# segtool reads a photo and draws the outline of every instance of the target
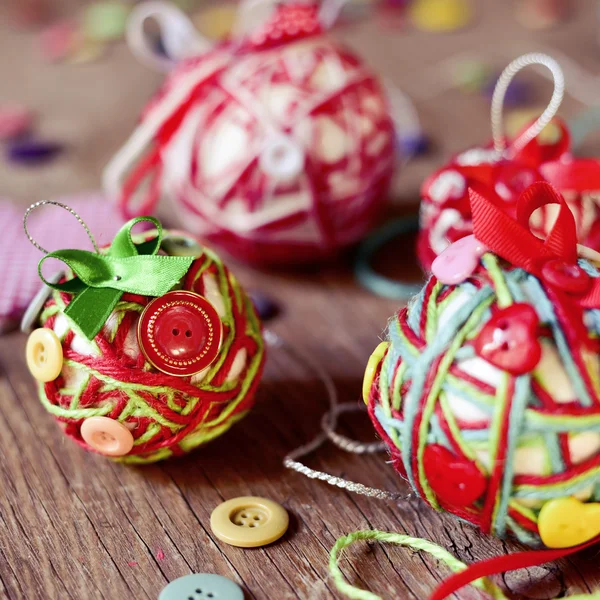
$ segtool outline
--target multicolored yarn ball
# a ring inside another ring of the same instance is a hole
[[[509,215],[514,216],[516,201],[524,189],[536,181],[549,181],[562,192],[576,220],[579,240],[589,247],[600,249],[600,211],[595,198],[600,187],[600,162],[595,159],[575,159],[571,152],[569,131],[562,121],[555,119],[542,133],[509,158],[497,152],[492,145],[471,148],[453,157],[447,164],[425,180],[421,188],[420,229],[417,245],[418,258],[424,270],[430,271],[433,260],[453,242],[472,233],[473,229],[468,190],[473,188],[493,197]],[[533,216],[534,231],[539,235],[547,234],[557,214],[552,206],[535,212]]]
[[[258,264],[288,264],[324,259],[361,239],[372,226],[386,198],[394,169],[395,133],[387,98],[379,80],[361,59],[325,34],[329,26],[317,4],[303,2],[279,3],[265,22],[251,31],[181,61],[175,65],[160,90],[143,112],[139,126],[105,170],[105,186],[128,216],[152,213],[161,197],[165,201],[164,209],[193,233],[242,260]]]
[[[372,355],[365,375],[364,395],[373,424],[389,448],[394,466],[420,497],[436,510],[449,512],[491,534],[501,537],[513,536],[529,546],[575,547],[600,535],[600,289],[600,255],[576,244],[574,219],[564,199],[547,183],[537,183],[526,190],[517,203],[518,220],[511,219],[491,200],[475,192],[470,192],[475,234],[452,245],[433,264],[433,275],[418,295],[391,319],[385,340]],[[559,207],[556,222],[544,243],[529,230],[529,219],[534,210],[554,205]]]
[[[156,244],[157,231],[132,237],[138,255],[123,261],[106,261],[103,268],[119,270],[129,260],[144,259],[133,270],[140,270],[157,258],[164,261],[152,268],[165,276],[176,267],[180,270],[173,277],[183,276],[170,291],[158,296],[126,292],[121,295],[98,332],[91,337],[86,333],[88,324],[79,312],[68,309],[85,294],[101,294],[92,307],[98,315],[106,311],[104,294],[115,292],[111,285],[132,286],[137,273],[107,274],[97,267],[97,255],[90,253],[72,258],[74,250],[48,254],[67,262],[79,276],[75,279],[63,278],[44,305],[39,318],[41,328],[31,334],[27,352],[31,371],[39,378],[39,397],[44,407],[61,424],[65,433],[84,449],[98,452],[128,463],[148,463],[184,454],[224,433],[251,410],[264,363],[265,354],[260,322],[248,297],[234,276],[213,252],[199,245],[191,235],[167,232],[155,256],[148,252],[148,244]],[[177,363],[188,374],[196,357],[185,354],[194,343],[204,345],[198,359],[210,349],[212,358],[195,366],[206,365],[200,372],[183,375],[174,371],[171,365]],[[205,334],[202,317],[181,313],[189,306],[200,309],[199,314],[207,318],[208,332],[199,342],[193,336]],[[74,295],[66,291],[70,283],[86,281],[91,285]],[[39,375],[55,359],[60,360],[55,377]],[[103,248],[101,257],[114,256],[115,241],[109,250]],[[162,352],[158,357],[151,352],[155,342]],[[36,350],[31,338],[42,341]],[[144,315],[152,316],[147,326]],[[219,346],[219,328],[222,332]]]

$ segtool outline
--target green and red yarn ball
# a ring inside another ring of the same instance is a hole
[[[393,465],[414,491],[434,509],[452,514],[498,537],[514,536],[527,545],[560,547],[563,542],[557,534],[556,507],[576,505],[583,511],[600,506],[600,365],[598,350],[600,334],[600,309],[584,309],[583,338],[569,323],[573,316],[562,314],[551,291],[534,275],[506,263],[492,253],[485,253],[470,276],[456,285],[445,285],[433,276],[418,295],[389,322],[387,339],[374,352],[365,373],[364,394],[372,422],[389,449]],[[586,535],[577,533],[576,523],[567,523],[575,533],[564,540],[565,546],[581,544],[599,533],[590,528]],[[580,258],[579,266],[593,281],[600,276],[597,265]],[[504,335],[514,346],[503,348],[501,339]]]
[[[63,427],[65,434],[85,449],[95,451],[81,435],[82,424],[91,417],[107,417],[124,425],[133,435],[133,447],[128,453],[115,459],[126,463],[148,463],[184,454],[222,434],[248,413],[254,403],[256,389],[264,366],[265,352],[260,323],[252,303],[234,276],[214,253],[189,238],[185,246],[198,248],[198,252],[180,286],[207,299],[218,314],[222,325],[222,341],[217,357],[206,369],[192,376],[175,376],[160,371],[148,362],[138,343],[137,325],[142,312],[154,298],[127,293],[123,295],[98,335],[89,341],[64,312],[72,297],[67,292],[53,291],[40,316],[41,327],[53,329],[61,343],[64,357],[62,371],[56,380],[39,384],[40,401]],[[166,238],[162,245],[162,253],[170,254],[172,249]]]

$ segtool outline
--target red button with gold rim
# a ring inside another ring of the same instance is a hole
[[[216,310],[206,298],[190,291],[172,291],[152,301],[143,312],[138,324],[138,339],[141,350],[149,362],[162,372],[176,376],[192,376],[209,366],[217,358],[222,340],[222,323]]]

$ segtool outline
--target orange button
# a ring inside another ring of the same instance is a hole
[[[81,435],[84,441],[94,450],[103,455],[116,457],[123,456],[129,453],[133,446],[134,440],[133,435],[127,427],[118,421],[104,416],[96,416],[85,419],[81,426]]]

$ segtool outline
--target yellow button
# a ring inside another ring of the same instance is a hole
[[[116,457],[128,454],[132,448],[134,443],[133,435],[127,427],[118,421],[105,416],[96,416],[85,419],[81,426],[80,432],[83,439],[92,449],[103,455]]]
[[[540,536],[544,544],[551,548],[570,548],[586,542],[600,535],[600,503],[584,503],[573,497],[553,499],[545,503],[538,516],[538,527]]]
[[[33,331],[29,336],[26,347],[26,359],[29,370],[34,378],[41,382],[49,382],[55,380],[61,372],[63,364],[63,354],[61,342],[56,335],[53,330],[46,328],[40,328]]]
[[[469,0],[416,0],[411,4],[410,13],[413,24],[420,30],[432,32],[445,32],[454,31],[468,25],[472,19],[473,11]]]
[[[377,369],[389,345],[389,342],[381,342],[374,351],[370,357],[364,374],[362,393],[365,404],[368,403],[370,392]]]
[[[214,534],[222,541],[231,545],[241,547],[257,547],[269,544],[283,536],[289,526],[289,516],[285,509],[280,505],[268,499],[257,497],[238,497],[225,502],[216,507],[211,515],[211,528]]]

